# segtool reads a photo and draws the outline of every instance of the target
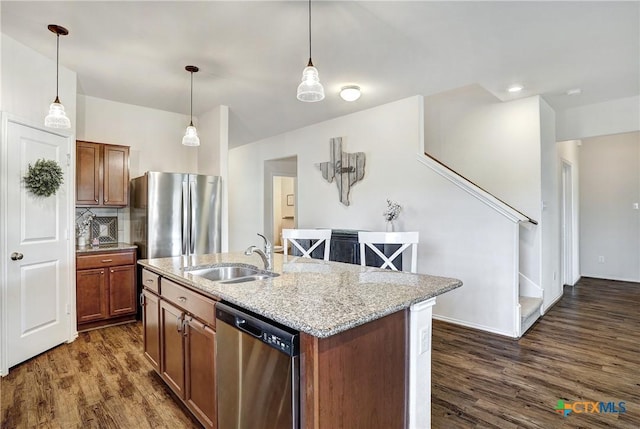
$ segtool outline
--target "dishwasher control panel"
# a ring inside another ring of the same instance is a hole
[[[263,334],[263,341],[268,344],[288,354],[292,353],[291,352],[291,339],[287,340],[277,335],[265,332]]]

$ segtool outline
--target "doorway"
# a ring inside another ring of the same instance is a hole
[[[282,245],[282,230],[296,228],[295,209],[296,204],[295,183],[295,177],[285,176],[273,176],[273,245],[277,248]]]
[[[561,160],[561,182],[562,203],[561,210],[562,252],[562,256],[561,260],[562,266],[562,280],[564,285],[574,285],[573,266],[573,237],[575,232],[573,227],[574,209],[574,205],[572,166],[568,161]]]
[[[6,375],[9,368],[64,342],[72,341],[75,336],[75,316],[71,309],[74,301],[75,272],[72,268],[75,254],[70,235],[72,221],[73,193],[72,137],[4,115],[2,121],[3,136],[0,149],[2,185],[0,189],[0,214],[4,221],[0,228],[2,243],[0,251],[0,336],[0,375]],[[45,196],[35,194],[22,184],[22,179],[29,166],[41,159],[53,161],[63,173],[64,177],[61,185],[53,195]]]
[[[287,228],[296,228],[298,224],[297,183],[297,156],[288,157],[264,161],[264,235],[270,239],[274,246],[281,246],[281,230]],[[277,252],[282,248],[276,248]]]

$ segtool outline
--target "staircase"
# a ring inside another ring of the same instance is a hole
[[[541,307],[543,302],[542,298],[535,297],[519,296],[520,318],[520,336],[523,336],[525,333],[535,322],[541,315]]]

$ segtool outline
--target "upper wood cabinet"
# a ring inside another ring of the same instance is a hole
[[[82,141],[77,141],[76,146],[76,206],[109,207],[122,207],[128,205],[129,172],[129,147]]]

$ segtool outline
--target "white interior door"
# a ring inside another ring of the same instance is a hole
[[[562,277],[563,285],[573,285],[573,219],[573,195],[572,172],[572,166],[563,161],[561,165],[562,191],[562,212],[561,217],[562,239]]]
[[[6,171],[5,204],[3,208],[6,214],[6,241],[3,245],[5,258],[6,278],[4,297],[5,350],[7,367],[13,366],[68,340],[71,328],[69,299],[72,266],[68,228],[72,180],[69,173],[70,138],[8,120],[5,124],[5,158],[3,167]],[[27,191],[22,181],[29,165],[42,158],[57,161],[64,172],[64,182],[55,195],[48,197],[38,197]]]

